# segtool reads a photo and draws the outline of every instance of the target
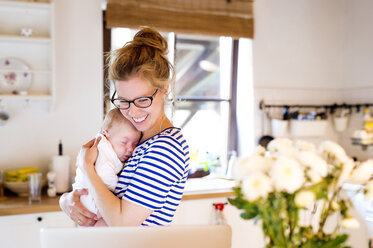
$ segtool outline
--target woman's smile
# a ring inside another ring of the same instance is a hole
[[[132,119],[133,119],[135,123],[139,124],[145,121],[145,119],[150,115],[148,114],[142,117],[137,117],[139,118],[132,117]]]

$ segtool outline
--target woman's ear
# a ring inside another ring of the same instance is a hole
[[[166,95],[168,95],[169,85],[167,84],[162,90],[161,88],[161,92]]]

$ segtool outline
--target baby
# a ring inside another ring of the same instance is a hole
[[[105,117],[100,133],[96,135],[96,138],[101,136],[101,140],[98,145],[98,151],[99,151],[95,166],[95,170],[107,187],[114,193],[118,180],[117,174],[123,169],[123,164],[131,155],[141,136],[141,132],[137,131],[135,127],[122,115],[119,109],[111,109]],[[83,172],[82,167],[84,165],[85,153],[85,149],[81,149],[77,157],[75,182],[73,185],[73,190],[77,189],[88,188],[88,180]],[[103,226],[107,224],[99,214],[93,198],[88,191],[88,195],[82,195],[80,199],[82,204],[89,210],[97,215],[99,218],[95,226]]]

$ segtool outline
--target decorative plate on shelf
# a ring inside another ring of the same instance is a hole
[[[29,67],[25,63],[18,59],[14,58],[0,58],[0,94],[17,94],[21,91],[27,91],[30,86],[32,77]]]

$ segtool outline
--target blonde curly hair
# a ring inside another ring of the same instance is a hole
[[[108,60],[109,67],[108,72],[109,80],[114,81],[112,82],[121,80],[125,81],[135,76],[143,76],[156,88],[161,89],[165,89],[170,83],[173,90],[174,73],[174,69],[167,57],[168,49],[168,45],[166,40],[159,32],[154,29],[146,26],[136,33],[132,41],[128,42],[122,47],[109,53]]]

